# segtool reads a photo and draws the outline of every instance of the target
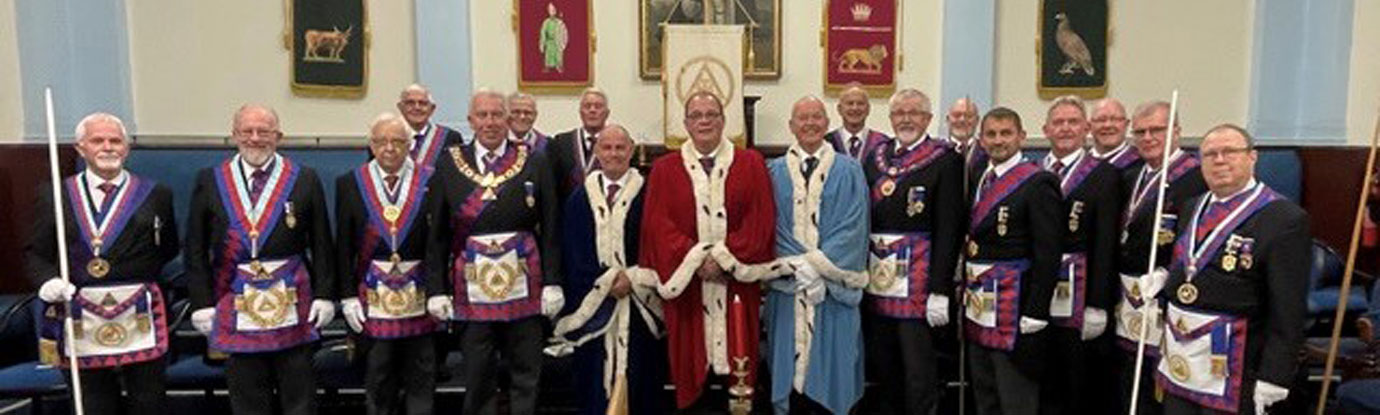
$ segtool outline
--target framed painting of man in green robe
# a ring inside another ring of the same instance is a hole
[[[532,93],[576,93],[593,84],[594,33],[592,26],[592,9],[591,0],[513,0],[519,76],[518,85],[521,90]]]

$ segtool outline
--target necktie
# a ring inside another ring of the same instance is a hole
[[[699,159],[699,161],[704,170],[705,174],[708,175],[712,172],[715,162],[714,158],[712,157],[703,157]]]
[[[1051,167],[1052,172],[1053,172],[1060,176],[1063,176],[1064,167],[1065,167],[1064,163],[1060,160],[1056,160]]]
[[[1222,221],[1225,220],[1226,216],[1241,203],[1242,198],[1239,196],[1228,200],[1215,202],[1210,203],[1206,211],[1203,215],[1194,231],[1194,235],[1196,243],[1201,243],[1214,229],[1222,225]]]
[[[485,172],[491,172],[495,170],[495,164],[498,158],[497,153],[490,151],[492,152],[488,152],[482,156]]]
[[[388,188],[390,192],[395,191],[399,178],[396,174],[390,174],[386,175],[384,179]]]
[[[425,140],[425,135],[419,134],[414,136],[414,140],[411,148],[409,153],[411,158],[415,160],[419,153],[423,143]]]
[[[257,203],[266,184],[266,182],[269,176],[269,172],[267,168],[263,168],[255,171],[251,175],[251,180],[250,195],[251,203]]]
[[[855,135],[850,138],[849,154],[857,158],[861,158],[861,139]]]
[[[97,222],[103,222],[105,216],[113,203],[118,186],[110,182],[105,182],[97,186],[104,194],[96,218]]]
[[[989,169],[984,175],[982,179],[982,183],[980,187],[979,194],[982,195],[987,193],[993,186],[997,178],[995,170]]]
[[[807,187],[813,173],[818,167],[819,159],[816,157],[811,156],[806,158],[802,169],[802,173],[805,179]]]
[[[607,206],[613,206],[616,200],[617,194],[621,187],[618,183],[611,183],[607,186],[606,197],[606,202]]]

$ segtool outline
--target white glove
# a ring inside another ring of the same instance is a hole
[[[797,295],[803,295],[806,301],[813,305],[820,304],[824,299],[824,297],[827,292],[827,288],[817,269],[816,269],[806,261],[802,259],[797,259],[790,262],[795,271]]]
[[[442,295],[430,296],[427,302],[427,307],[428,313],[438,320],[445,321],[450,321],[453,317],[453,300],[450,296]]]
[[[342,300],[342,314],[348,326],[355,332],[363,332],[364,323],[367,319],[363,306],[357,297],[351,297],[346,299]]]
[[[542,314],[549,318],[554,318],[564,306],[564,298],[562,289],[556,285],[548,285],[543,288],[541,300],[542,306]]]
[[[1289,390],[1265,381],[1257,380],[1255,384],[1255,388],[1253,400],[1255,404],[1255,415],[1266,415],[1266,408],[1271,405],[1287,398]]]
[[[199,332],[207,336],[211,333],[213,326],[213,322],[215,315],[215,309],[212,307],[206,307],[194,311],[191,316],[191,321],[194,328]]]
[[[315,329],[319,329],[327,325],[333,320],[335,312],[335,304],[328,300],[317,299],[312,301],[308,316],[308,322],[313,324]]]
[[[65,280],[59,277],[55,277],[48,280],[42,284],[38,291],[38,297],[45,302],[52,303],[58,303],[70,301],[77,291],[77,287]]]
[[[1103,334],[1107,326],[1108,318],[1107,311],[1100,309],[1091,307],[1087,307],[1084,311],[1081,339],[1087,341],[1098,337]]]
[[[1165,268],[1159,267],[1141,279],[1141,292],[1144,299],[1149,300],[1163,289],[1168,277],[1168,273]]]
[[[928,298],[926,304],[926,319],[931,327],[941,327],[946,325],[949,321],[949,299],[946,295],[932,294]]]
[[[1036,319],[1024,316],[1021,316],[1019,323],[1019,332],[1022,334],[1029,334],[1037,332],[1045,328],[1048,324],[1048,322],[1044,320]]]
[[[796,270],[794,274],[797,281],[804,285],[808,285],[821,278],[820,273],[808,262],[803,259],[795,259],[790,262],[791,266]]]

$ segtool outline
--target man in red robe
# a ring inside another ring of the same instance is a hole
[[[700,396],[711,376],[729,386],[739,383],[738,373],[747,372],[742,380],[748,385],[755,385],[761,291],[757,282],[771,273],[768,265],[773,258],[775,211],[770,182],[762,155],[753,150],[737,149],[723,136],[724,118],[721,97],[703,91],[692,94],[685,104],[685,126],[692,139],[678,151],[657,159],[650,174],[641,238],[640,263],[653,268],[659,277],[658,293],[664,298],[671,376],[676,388],[677,408],[722,411],[722,396]]]

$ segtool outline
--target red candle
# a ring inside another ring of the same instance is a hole
[[[732,301],[729,312],[730,323],[729,324],[730,332],[729,350],[730,364],[736,370],[736,358],[747,357],[748,343],[747,322],[745,321],[746,313],[743,302],[739,296],[735,294]]]

